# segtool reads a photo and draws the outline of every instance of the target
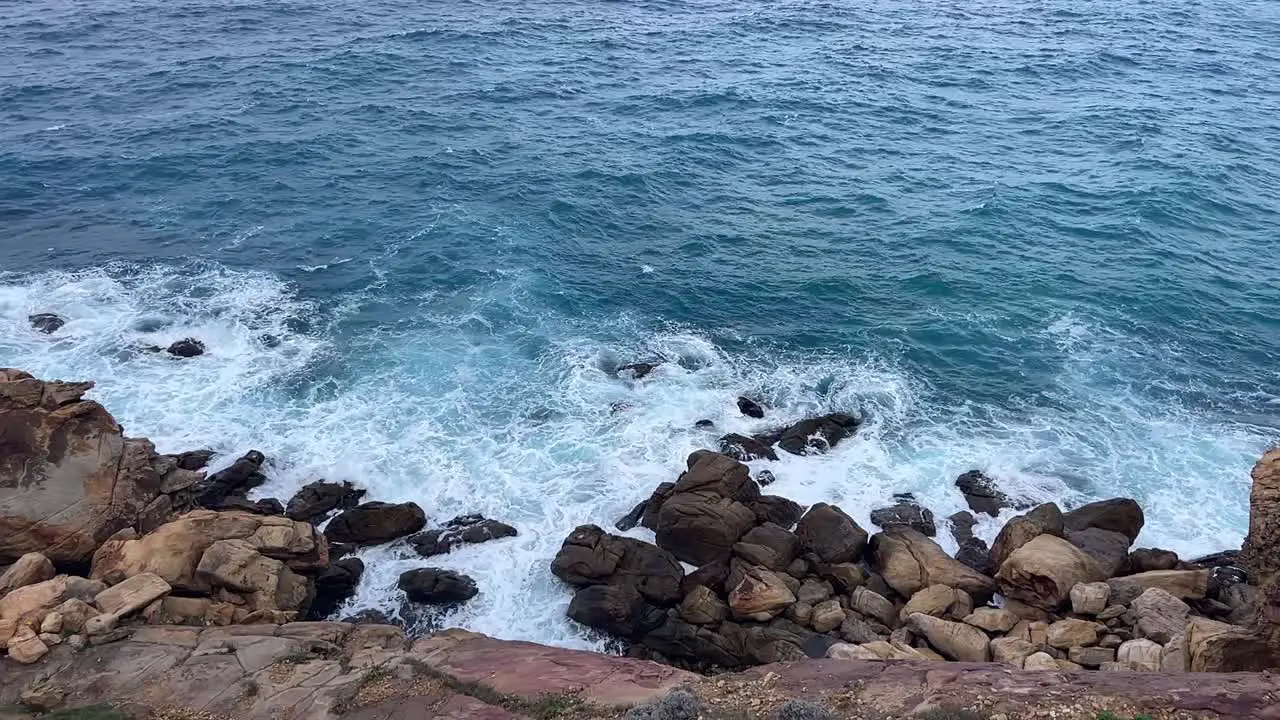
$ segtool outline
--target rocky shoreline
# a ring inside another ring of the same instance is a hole
[[[767,469],[753,475],[742,461],[824,453],[859,430],[856,416],[834,412],[753,436],[725,435],[716,449],[693,452],[682,475],[658,487],[617,524],[621,531],[641,525],[655,533],[651,543],[584,524],[568,536],[548,569],[573,590],[568,617],[618,640],[630,657],[711,675],[795,660],[995,663],[1020,670],[1170,673],[1259,671],[1280,666],[1280,449],[1265,454],[1254,470],[1249,535],[1243,548],[1188,562],[1160,548],[1131,548],[1145,521],[1138,503],[1121,497],[1064,510],[1052,503],[1031,507],[1003,494],[996,481],[974,470],[955,482],[972,510],[939,521],[908,494],[871,514],[878,531],[868,532],[837,506],[819,503],[808,508],[763,490],[773,479]],[[364,491],[345,482],[314,481],[287,501],[247,498],[263,482],[264,454],[252,450],[221,471],[205,473],[212,452],[159,455],[148,440],[128,437],[104,407],[83,397],[93,384],[39,380],[20,370],[0,370],[0,646],[9,662],[38,666],[46,657],[99,648],[132,637],[140,627],[280,626],[332,617],[360,583],[365,566],[349,553],[362,546],[401,541],[431,563],[400,575],[408,615],[468,601],[480,591],[472,579],[447,568],[448,553],[460,545],[513,537],[518,529],[481,516],[464,516],[430,527],[422,507],[366,499]],[[1007,522],[990,547],[973,535],[974,512],[997,516],[1007,507],[1026,511]],[[959,550],[953,558],[934,539],[940,526],[953,532]],[[743,415],[763,419],[768,409],[748,398],[738,399]],[[352,622],[385,623],[387,618],[365,614]],[[624,369],[639,379],[645,367]]]

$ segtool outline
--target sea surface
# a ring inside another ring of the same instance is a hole
[[[423,562],[396,545],[362,552],[370,571],[348,610],[399,607],[395,578],[403,569],[435,563],[474,575],[482,594],[440,621],[503,636],[588,648],[600,642],[563,618],[570,594],[547,571],[552,554],[576,524],[609,525],[721,432],[758,430],[825,410],[863,414],[865,429],[828,455],[766,462],[779,479],[769,490],[803,502],[836,501],[866,526],[872,509],[910,491],[942,517],[963,507],[954,476],[981,467],[1013,492],[1070,505],[1116,495],[1137,497],[1148,513],[1140,543],[1193,555],[1237,546],[1247,526],[1248,468],[1280,432],[1280,4],[1268,0],[819,2],[508,0],[26,0],[0,3],[0,364],[62,379],[87,379],[130,434],[152,437],[162,452],[212,446],[222,466],[252,447],[268,454],[272,481],[258,495],[284,498],[309,479],[353,480],[379,500],[420,502],[433,523],[476,511],[517,525],[521,536]],[[136,350],[191,336],[208,344],[208,355],[182,362]],[[53,336],[31,331],[28,313],[59,312],[70,321]],[[640,383],[614,376],[619,362],[666,361]],[[733,402],[745,393],[769,406],[764,421],[741,417]]]

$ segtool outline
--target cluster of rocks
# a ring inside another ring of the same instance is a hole
[[[424,556],[445,554],[459,545],[515,535],[515,528],[478,516],[460,517],[428,531],[425,511],[413,503],[362,502],[365,492],[349,484],[320,481],[306,485],[286,504],[272,498],[250,501],[247,493],[266,482],[263,453],[252,451],[211,475],[203,472],[213,453],[204,450],[164,456],[146,439],[129,438],[102,405],[83,399],[91,383],[43,382],[21,371],[0,369],[0,604],[0,649],[21,662],[33,662],[64,640],[80,647],[119,639],[121,624],[217,626],[325,618],[354,594],[365,568],[359,557],[343,557],[357,548],[404,539]],[[410,602],[444,605],[466,601],[479,592],[470,578],[442,568],[426,567],[405,572],[399,582]]]
[[[872,536],[838,507],[820,502],[806,510],[786,498],[762,494],[748,467],[727,454],[699,450],[676,482],[663,484],[619,525],[637,523],[655,531],[655,543],[611,534],[592,524],[574,529],[553,561],[552,573],[577,589],[567,612],[571,619],[629,642],[631,654],[695,669],[734,668],[811,657],[881,660],[993,661],[1024,669],[1180,670],[1211,671],[1255,670],[1277,665],[1275,650],[1249,626],[1260,596],[1229,553],[1195,564],[1161,549],[1130,549],[1145,522],[1141,508],[1131,499],[1114,499],[1089,504],[1064,513],[1053,503],[1037,506],[1007,522],[990,548],[972,534],[973,516],[964,512],[950,518],[961,551],[954,558],[929,536],[937,533],[933,514],[906,495],[871,515],[881,530]],[[956,481],[974,511],[994,515],[1018,502],[1001,493],[990,478],[973,471]],[[821,420],[811,423],[815,436],[827,425]],[[1276,472],[1274,500],[1280,497],[1280,472]],[[825,447],[806,443],[809,452]]]
[[[139,349],[147,352],[156,353],[164,352],[173,357],[182,358],[188,358],[203,355],[207,349],[204,343],[198,339],[187,337],[171,343],[167,348],[149,344],[140,346]],[[33,330],[45,334],[54,334],[66,325],[66,319],[54,313],[36,313],[28,316],[28,320]]]

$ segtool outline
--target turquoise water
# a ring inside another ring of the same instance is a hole
[[[1198,554],[1238,544],[1246,527],[1249,465],[1280,432],[1280,6],[1267,2],[903,2],[448,2],[30,1],[0,6],[0,362],[50,376],[88,379],[131,434],[152,436],[163,451],[210,445],[231,456],[255,446],[272,457],[273,495],[318,476],[357,481],[381,499],[419,501],[434,520],[483,511],[520,527],[520,539],[452,554],[447,564],[476,576],[483,594],[448,620],[488,633],[580,646],[594,643],[561,617],[569,598],[545,567],[574,524],[611,522],[717,435],[691,427],[702,417],[739,432],[831,409],[866,413],[869,427],[829,456],[775,462],[776,491],[802,501],[837,501],[862,521],[894,492],[913,491],[943,516],[963,504],[950,482],[964,469],[985,468],[1015,492],[1069,503],[1118,494],[1139,498],[1149,515],[1142,543]],[[394,576],[417,563],[393,549],[376,549],[355,607],[394,606]],[[211,354],[181,364],[129,350],[192,335],[206,340]],[[660,358],[670,362],[641,384],[612,377],[615,363]],[[30,332],[25,316],[48,310],[70,319],[53,337]],[[733,399],[754,393],[772,409],[765,422],[738,416]]]

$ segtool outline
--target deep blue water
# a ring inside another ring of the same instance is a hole
[[[1248,468],[1280,428],[1280,6],[1272,2],[867,2],[286,1],[277,2],[24,0],[0,6],[0,364],[100,383],[96,392],[132,433],[152,436],[164,451],[209,444],[230,455],[257,446],[273,458],[278,495],[313,476],[353,478],[384,499],[416,499],[435,520],[478,509],[520,525],[520,540],[450,556],[485,592],[452,620],[496,635],[586,643],[560,616],[567,599],[544,565],[575,523],[612,521],[714,437],[689,427],[704,416],[733,431],[761,427],[732,408],[740,391],[762,396],[775,423],[825,408],[862,411],[871,421],[861,437],[830,456],[779,462],[777,492],[805,501],[838,500],[860,519],[895,491],[913,490],[943,516],[961,506],[950,480],[969,467],[985,467],[1018,493],[1070,502],[1123,493],[1141,499],[1149,514],[1144,543],[1203,553],[1238,543],[1246,525]],[[413,562],[381,549],[356,605],[391,604],[394,575]],[[181,364],[129,350],[192,335],[207,341],[211,355]],[[613,363],[658,357],[672,362],[642,384],[611,377]],[[55,310],[71,320],[55,337],[30,332],[27,313]]]

